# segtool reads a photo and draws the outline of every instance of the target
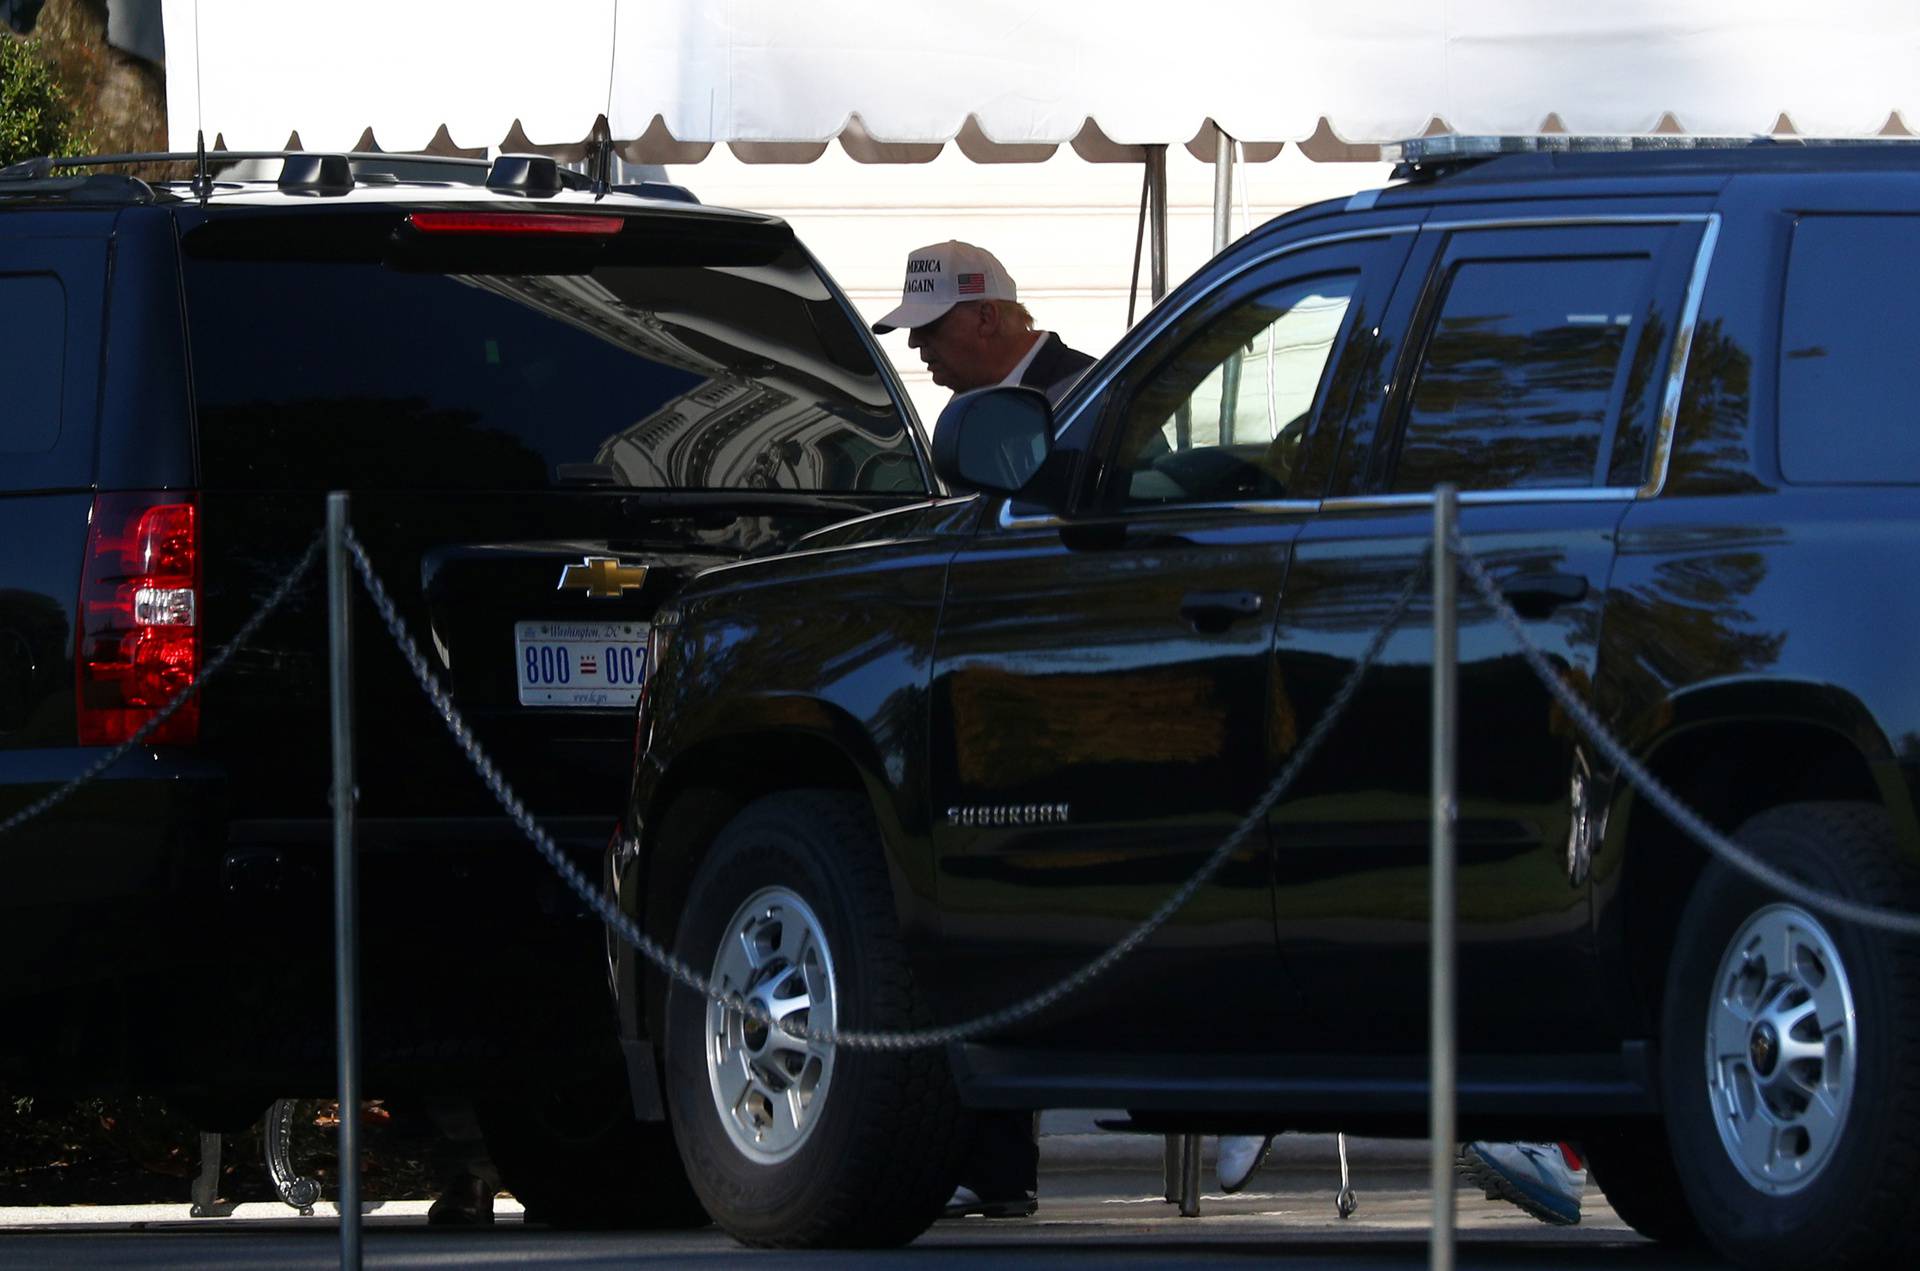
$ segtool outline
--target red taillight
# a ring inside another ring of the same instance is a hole
[[[408,216],[408,224],[421,233],[458,235],[602,237],[617,235],[624,226],[624,218],[618,216],[526,213],[471,212],[414,212]]]
[[[98,494],[93,505],[87,555],[80,589],[78,646],[76,652],[76,694],[79,740],[86,745],[118,744],[128,738],[169,700],[194,681],[200,666],[198,511],[191,497],[170,493]],[[154,744],[191,744],[198,738],[199,700],[188,700],[147,739]]]

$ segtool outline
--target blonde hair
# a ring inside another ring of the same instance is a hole
[[[999,301],[1009,309],[1018,320],[1023,330],[1033,330],[1035,326],[1033,315],[1023,303],[1016,301]]]
[[[958,302],[952,309],[956,310],[965,306],[996,306],[1015,323],[1020,330],[1031,331],[1035,329],[1034,317],[1022,302],[999,299],[978,299]]]

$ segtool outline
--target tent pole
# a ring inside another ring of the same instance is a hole
[[[1151,297],[1156,304],[1166,295],[1168,274],[1167,253],[1168,220],[1166,174],[1167,147],[1163,145],[1146,146],[1146,161],[1151,201]]]
[[[1215,123],[1213,252],[1217,255],[1224,250],[1231,238],[1231,196],[1233,157],[1232,139]],[[1239,440],[1236,434],[1236,409],[1240,388],[1242,356],[1237,348],[1223,365],[1223,376],[1217,435],[1223,445],[1233,444]]]
[[[1213,222],[1213,250],[1216,255],[1226,248],[1231,238],[1231,207],[1233,159],[1232,154],[1232,138],[1215,124],[1215,172]]]
[[[1152,296],[1156,305],[1166,295],[1168,271],[1167,253],[1168,223],[1166,172],[1167,149],[1166,145],[1151,145],[1146,148],[1148,183],[1152,196]],[[1184,400],[1175,411],[1175,447],[1182,452],[1192,445],[1191,405]]]

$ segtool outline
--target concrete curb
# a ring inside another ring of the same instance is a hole
[[[1049,1113],[1043,1115],[1039,1143],[1042,1174],[1145,1174],[1152,1180],[1126,1186],[1157,1194],[1161,1178],[1164,1138],[1158,1135],[1104,1131],[1095,1126],[1096,1119],[1121,1118],[1124,1113]],[[222,1208],[216,1215],[196,1218],[187,1203],[120,1205],[0,1206],[0,1231],[81,1226],[197,1226],[230,1223],[336,1223],[339,1213],[333,1201],[323,1199],[310,1218],[279,1202],[250,1202]],[[1394,1185],[1422,1186],[1427,1165],[1426,1141],[1348,1137],[1348,1159],[1356,1179],[1364,1175],[1376,1189],[1392,1175]],[[1282,1134],[1276,1138],[1262,1177],[1271,1178],[1284,1172],[1332,1190],[1337,1179],[1338,1161],[1335,1136],[1328,1134]],[[422,1221],[431,1202],[427,1200],[368,1202],[362,1209],[367,1223]],[[516,1224],[524,1213],[518,1202],[503,1194],[495,1202],[496,1220]],[[1206,1135],[1203,1146],[1203,1190],[1212,1193],[1216,1138]]]
[[[322,1199],[309,1217],[280,1202],[251,1202],[221,1206],[215,1214],[195,1218],[188,1203],[129,1204],[125,1205],[0,1206],[0,1231],[89,1225],[135,1227],[178,1225],[188,1227],[229,1223],[336,1223],[340,1214],[336,1202]],[[362,1207],[363,1221],[374,1225],[390,1220],[423,1221],[432,1202],[428,1200],[367,1201]],[[495,1221],[519,1223],[525,1211],[511,1196],[501,1195],[494,1202]]]

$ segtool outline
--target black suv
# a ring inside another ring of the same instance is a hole
[[[691,574],[860,514],[926,499],[933,486],[917,424],[890,366],[832,281],[778,219],[700,206],[671,186],[596,191],[537,156],[485,162],[298,154],[270,162],[279,179],[171,184],[33,163],[0,175],[0,821],[16,815],[125,741],[205,666],[301,560],[323,523],[326,491],[350,490],[352,524],[418,641],[488,752],[565,849],[592,867],[619,818],[652,611]],[[247,1122],[273,1097],[332,1089],[328,666],[324,580],[310,569],[279,611],[157,733],[63,803],[0,836],[0,1067],[15,1090],[116,1083],[169,1093],[209,1128]],[[595,925],[533,852],[452,742],[362,594],[356,604],[366,1086],[375,1094],[468,1092],[481,1100],[503,1173],[555,1215],[613,1221],[650,1203],[632,1143],[595,1145],[537,1115],[551,1105],[588,1117],[596,1088],[627,1100]]]
[[[978,497],[942,500],[821,531],[784,556],[709,571],[661,610],[626,832],[609,850],[609,879],[622,908],[697,970],[776,1016],[875,1029],[964,1020],[1035,992],[1111,947],[1222,843],[1298,748],[1427,554],[1437,484],[1458,486],[1462,535],[1563,677],[1640,759],[1712,823],[1824,892],[1920,911],[1920,698],[1911,671],[1920,449],[1907,344],[1920,317],[1920,152],[1903,146],[1764,146],[1651,153],[1535,153],[1409,165],[1407,184],[1293,212],[1239,241],[1153,311],[1059,408],[1011,388],[959,398],[935,431],[935,469]],[[1459,1115],[1464,1137],[1578,1140],[1617,1212],[1651,1237],[1710,1240],[1749,1266],[1891,1265],[1920,1179],[1920,947],[1769,893],[1699,847],[1629,785],[1537,681],[1490,605],[1463,583],[1459,643]],[[1430,612],[1425,590],[1296,784],[1188,907],[1103,979],[1031,1019],[929,1056],[808,1045],[653,975],[622,945],[614,975],[626,1036],[663,1053],[666,1103],[693,1183],[720,1221],[750,1240],[908,1239],[938,1211],[969,1109],[1127,1107],[1139,1129],[1262,1133],[1284,1128],[1422,1135],[1427,1101]]]

